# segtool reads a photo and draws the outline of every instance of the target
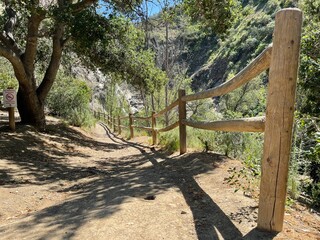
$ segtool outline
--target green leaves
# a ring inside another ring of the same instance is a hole
[[[313,115],[320,115],[320,87],[319,83],[320,69],[320,41],[319,43],[320,35],[319,27],[320,21],[320,0],[315,1],[305,0],[302,5],[305,16],[302,40],[301,47],[301,57],[299,77],[300,81],[299,82],[303,92],[301,92],[300,96],[301,106],[301,112]]]
[[[52,89],[48,97],[47,102],[48,107],[53,113],[67,118],[73,109],[78,109],[85,110],[89,108],[89,104],[91,97],[91,90],[84,81],[77,79],[72,78],[63,76],[59,76]]]
[[[18,86],[18,84],[13,73],[11,68],[7,61],[3,59],[0,59],[0,92],[3,92],[1,91],[10,87],[14,87],[16,90]]]
[[[231,25],[234,16],[232,12],[232,8],[235,7],[235,1],[231,0],[226,0],[222,1],[216,0],[186,0],[183,2],[186,12],[195,20],[200,20],[205,26],[205,28],[211,28],[214,32],[219,33],[224,33]]]
[[[142,87],[148,92],[153,92],[161,86],[165,85],[166,79],[165,73],[156,67],[154,61],[154,55],[152,52],[143,50],[143,42],[144,40],[142,32],[137,29],[129,20],[122,16],[109,16],[109,18],[100,15],[88,9],[83,13],[76,15],[71,30],[71,35],[74,40],[73,50],[89,65],[97,66],[103,73],[114,73],[120,76],[129,83]]]

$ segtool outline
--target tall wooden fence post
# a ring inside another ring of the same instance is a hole
[[[156,128],[156,119],[155,114],[156,114],[154,110],[152,113],[152,141],[153,145],[156,145],[157,143],[157,132],[155,128]]]
[[[133,122],[133,120],[132,113],[130,113],[129,116],[129,121],[130,135],[130,139],[134,138]]]
[[[119,114],[118,116],[118,133],[120,136],[121,132],[121,120]]]
[[[180,154],[184,154],[185,153],[187,148],[186,145],[186,125],[182,123],[183,122],[181,121],[186,119],[186,102],[181,100],[182,97],[185,96],[185,90],[181,89],[180,88],[178,93],[179,99],[179,129],[180,147]]]
[[[262,166],[262,172],[260,190],[258,222],[258,228],[265,230],[278,232],[282,231],[283,225],[288,174],[288,168],[291,148],[291,144],[293,123],[296,87],[301,35],[302,17],[302,12],[298,9],[285,9],[280,11],[276,14],[272,54],[270,66],[265,128],[263,157]]]

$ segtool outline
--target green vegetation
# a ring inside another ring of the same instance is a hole
[[[320,36],[320,32],[317,26],[320,24],[320,1],[303,0],[300,5],[304,13],[304,21],[301,50],[301,57],[299,77],[298,104],[296,123],[295,139],[293,147],[292,168],[293,175],[297,176],[297,181],[298,191],[305,195],[309,196],[313,205],[320,208],[320,134],[320,121],[319,117],[320,109],[320,89],[319,85],[320,67],[320,44],[318,40]]]
[[[235,9],[236,1],[232,0],[223,1],[211,0],[187,0],[183,3],[187,14],[191,16],[193,20],[197,20],[202,22],[203,29],[209,29],[217,33],[223,33],[231,26],[234,15],[233,8]]]
[[[4,89],[6,89],[10,87],[17,89],[18,85],[14,75],[12,71],[11,67],[5,59],[0,59],[0,80],[1,78],[0,85],[0,89],[1,93]]]
[[[90,127],[94,125],[95,121],[91,111],[89,105],[92,95],[91,90],[83,80],[76,79],[60,75],[53,86],[51,91],[47,99],[47,106],[50,110],[51,114],[59,116],[67,120],[68,123],[75,126],[79,126]]]

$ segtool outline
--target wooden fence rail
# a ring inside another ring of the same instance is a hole
[[[179,122],[178,121],[168,126],[161,129],[157,129],[157,132],[166,132],[172,130],[177,127],[179,126]]]
[[[228,120],[211,122],[196,122],[188,120],[182,120],[182,123],[186,125],[194,128],[210,130],[218,131],[237,132],[264,132],[265,126],[265,117],[255,117],[253,118],[245,118],[232,120]]]
[[[150,121],[152,117],[153,116],[147,117],[139,117],[133,116],[133,119],[136,120],[141,120]]]
[[[179,100],[178,102],[178,98],[176,101],[172,102],[169,106],[162,110],[158,113],[155,114],[155,117],[158,117],[166,113],[175,107],[178,106]]]
[[[214,88],[210,89],[197,93],[185,96],[182,99],[182,101],[191,101],[220,96],[228,93],[240,87],[251,80],[258,75],[269,68],[270,62],[270,57],[272,50],[272,46],[270,45],[257,57],[245,68],[241,71],[238,74],[228,81]]]
[[[302,19],[302,12],[298,9],[291,8],[284,9],[276,13],[273,43],[268,47],[246,67],[230,80],[214,88],[204,91],[189,95],[185,95],[185,90],[179,90],[178,99],[164,109],[157,113],[153,112],[150,117],[135,117],[131,114],[126,117],[118,117],[118,122],[119,134],[123,127],[120,123],[120,119],[129,119],[130,138],[134,138],[134,128],[138,128],[152,132],[153,144],[157,144],[157,133],[169,131],[179,126],[180,154],[186,153],[187,149],[186,141],[187,137],[186,126],[201,129],[220,131],[243,132],[264,132],[264,146],[262,164],[262,170],[260,192],[258,222],[258,228],[269,231],[282,231],[283,225],[284,211],[286,199],[286,187],[288,175],[288,166],[290,154],[294,112],[296,86],[299,57],[301,35]],[[186,108],[186,103],[190,101],[220,96],[228,93],[242,86],[264,71],[269,68],[269,78],[267,102],[266,117],[258,117],[209,122],[195,122],[187,119]],[[170,111],[178,105],[179,121],[161,129],[156,129],[156,118]],[[134,125],[134,120],[142,120],[151,121],[151,127],[146,127]],[[95,116],[101,117],[101,114],[95,113]],[[115,130],[115,121],[111,121]]]

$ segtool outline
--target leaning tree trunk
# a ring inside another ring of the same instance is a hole
[[[45,130],[46,122],[45,124],[44,103],[40,102],[38,97],[36,91],[32,89],[27,89],[23,88],[20,84],[19,89],[17,95],[17,105],[21,120],[22,125],[23,124],[29,124],[34,126],[38,129],[41,130]]]
[[[56,23],[52,32],[52,49],[51,58],[43,78],[39,86],[36,86],[36,81],[34,76],[38,44],[38,39],[41,35],[41,24],[44,19],[52,17],[49,10],[41,7],[40,1],[31,1],[30,6],[30,15],[25,19],[27,20],[25,42],[25,49],[21,49],[14,38],[14,28],[17,22],[17,15],[13,8],[15,1],[5,0],[5,4],[8,20],[4,27],[4,31],[0,32],[0,56],[4,57],[9,60],[13,67],[17,79],[19,83],[19,88],[17,96],[17,103],[22,123],[32,125],[41,130],[45,130],[45,125],[44,102],[55,80],[60,64],[63,47],[71,37],[65,37],[65,26],[66,22],[59,18],[53,17],[52,21]],[[55,5],[63,12],[65,11],[71,14],[76,14],[86,9],[98,1],[96,0],[88,0],[78,1],[72,5],[71,0],[59,0]]]

